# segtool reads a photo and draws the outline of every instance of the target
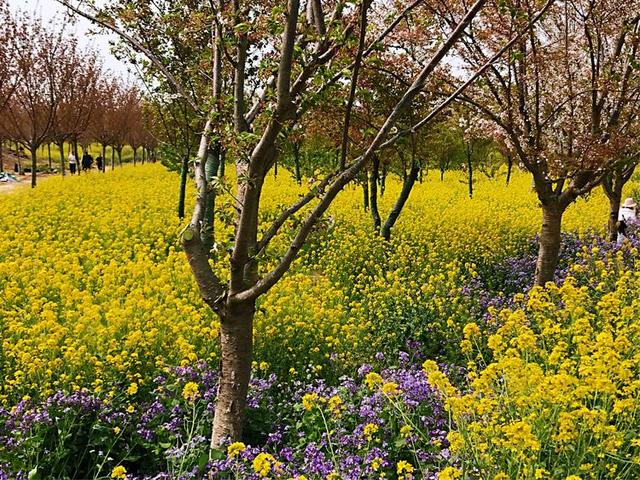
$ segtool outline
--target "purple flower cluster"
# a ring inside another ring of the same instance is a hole
[[[364,377],[375,368],[369,364],[361,367],[356,377],[342,377],[337,384],[331,385],[319,378],[282,383],[271,373],[252,379],[249,407],[249,418],[268,418],[267,427],[258,440],[236,457],[227,457],[225,449],[207,462],[211,420],[215,405],[217,373],[203,362],[174,369],[134,395],[141,395],[149,400],[139,402],[123,392],[114,396],[94,394],[84,391],[68,393],[58,392],[42,401],[23,400],[9,410],[0,410],[0,463],[0,478],[26,478],[24,474],[37,466],[42,477],[63,476],[81,478],[95,475],[108,476],[113,466],[122,465],[127,469],[127,478],[136,480],[228,478],[260,479],[252,464],[258,455],[268,453],[275,462],[272,467],[289,479],[303,474],[309,478],[324,478],[332,472],[347,480],[379,477],[380,471],[393,475],[398,461],[405,460],[421,471],[424,478],[431,478],[439,465],[447,460],[447,419],[440,398],[428,383],[420,368],[421,358],[416,349],[413,353],[402,352],[397,359],[397,366],[378,370],[384,381],[394,382],[401,393],[391,399],[379,389],[367,387]],[[40,455],[55,451],[61,444],[50,439],[62,431],[63,435],[87,436],[89,448],[82,453],[84,471],[67,458],[57,458],[56,465],[67,464],[75,467],[62,471],[36,462]],[[195,401],[182,398],[182,389],[187,382],[198,383],[199,394]],[[323,400],[310,412],[302,407],[302,398],[311,392]],[[364,431],[371,424],[376,425],[376,434],[372,436]],[[409,432],[399,430],[406,425],[410,426]],[[387,361],[381,354],[377,361]]]

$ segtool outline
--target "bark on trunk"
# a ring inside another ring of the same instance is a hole
[[[76,170],[78,175],[80,175],[81,169],[81,157],[79,156],[78,145],[77,141],[75,139],[72,144],[73,151],[76,159],[77,164],[76,162],[77,167]]]
[[[52,161],[51,148],[51,144],[49,143],[47,143],[47,148],[48,162],[49,170],[52,170]]]
[[[211,257],[211,253],[215,242],[214,232],[215,210],[215,200],[216,194],[215,190],[208,190],[206,195],[204,212],[202,225],[200,234],[203,245],[208,256]],[[218,173],[220,153],[220,144],[217,142],[209,152],[205,166],[205,179],[208,185]]]
[[[3,142],[0,141],[0,172],[4,172],[4,164],[3,147]]]
[[[392,227],[394,226],[409,196],[417,178],[419,171],[419,167],[415,164],[411,169],[407,177],[403,183],[403,186],[400,193],[381,230],[381,234],[385,240],[390,240]]]
[[[211,447],[216,448],[228,441],[241,441],[243,427],[247,393],[251,373],[253,338],[253,321],[255,310],[255,301],[236,304],[229,305],[220,326],[220,345],[221,349],[220,374],[211,442]]]
[[[512,156],[511,155],[507,155],[507,166],[506,185],[508,186],[510,182],[512,170],[513,162]]]
[[[444,179],[444,173],[445,173],[444,169],[441,168],[440,171],[440,180],[443,181]]]
[[[224,178],[225,172],[225,156],[226,158],[225,149],[221,147],[220,157],[219,174],[219,178]]]
[[[64,153],[64,141],[62,141],[57,144],[59,149],[60,159],[61,175],[64,176],[65,174],[65,165],[66,159]]]
[[[137,162],[137,147],[134,147],[133,150],[133,165],[136,166]]]
[[[296,182],[300,185],[302,180],[301,177],[300,153],[300,148],[298,143],[294,142],[292,146],[293,152],[294,165]]]
[[[368,182],[364,181],[362,185],[363,191],[363,203],[364,211],[367,212],[369,208],[369,201]]]
[[[31,183],[32,189],[36,187],[37,162],[37,148],[32,147],[31,150]]]
[[[467,157],[468,179],[468,184],[469,198],[472,199],[473,195],[473,172],[472,157],[472,153],[469,145],[467,145]]]
[[[178,215],[180,219],[183,219],[185,215],[185,206],[186,188],[188,172],[188,167],[189,161],[188,156],[185,155],[182,160],[180,176],[179,198],[178,205]]]
[[[103,173],[106,171],[106,146],[105,144],[101,144],[102,154],[102,164],[101,169]]]
[[[111,164],[112,172],[115,168],[115,149],[112,145],[111,158]]]
[[[615,242],[617,239],[617,230],[616,226],[618,219],[619,212],[622,194],[622,188],[618,189],[615,189],[609,197],[609,208],[608,231],[608,236],[610,241]]]
[[[117,149],[118,163],[121,168],[122,166],[122,149],[121,147]]]
[[[373,159],[372,164],[373,166],[372,171],[369,177],[369,188],[370,208],[375,232],[379,234],[381,226],[381,219],[378,208],[377,199],[377,189],[379,177],[379,160],[376,155]]]
[[[539,243],[539,249],[536,267],[535,280],[536,285],[543,286],[548,282],[553,282],[555,273],[558,262],[561,243],[561,225],[563,212],[561,208],[557,206],[543,206],[542,209],[543,216],[542,221],[542,228]]]

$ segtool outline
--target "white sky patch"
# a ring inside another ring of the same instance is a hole
[[[8,5],[13,13],[19,10],[40,17],[45,21],[54,20],[58,26],[64,23],[66,33],[77,38],[78,42],[81,47],[90,47],[99,53],[103,60],[105,68],[124,78],[136,76],[130,73],[131,67],[125,63],[118,60],[110,53],[109,40],[114,40],[114,37],[106,34],[93,34],[92,31],[95,31],[90,22],[82,18],[77,18],[71,21],[65,7],[54,0],[8,0]]]

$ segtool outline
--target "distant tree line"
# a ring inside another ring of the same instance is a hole
[[[122,165],[122,151],[126,144],[133,149],[133,162],[144,161],[153,156],[157,145],[149,123],[150,119],[145,113],[146,105],[138,86],[128,84],[105,69],[99,56],[92,50],[79,48],[77,39],[65,33],[63,27],[45,24],[41,20],[22,13],[13,13],[0,1],[0,171],[5,169],[5,148],[13,149],[19,157],[25,149],[30,153],[31,185],[36,187],[37,151],[46,147],[48,154],[48,169],[66,175],[67,156],[71,151],[79,160],[81,151],[87,151],[89,144],[100,144],[102,159],[102,170],[109,163]],[[111,158],[107,159],[107,147],[111,147]],[[52,156],[52,145],[57,146]]]

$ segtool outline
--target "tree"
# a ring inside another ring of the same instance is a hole
[[[213,29],[221,28],[225,42],[214,32],[210,37],[214,39],[213,51],[233,45],[236,53],[224,65],[233,79],[232,112],[233,130],[225,129],[224,107],[212,91],[194,170],[198,193],[191,220],[182,235],[183,247],[203,299],[220,318],[220,377],[211,444],[216,448],[226,439],[237,440],[241,435],[252,359],[253,321],[257,299],[271,289],[288,270],[301,251],[314,226],[342,189],[364,169],[388,136],[397,119],[405,112],[424,86],[426,81],[485,3],[481,0],[475,3],[456,28],[443,37],[441,46],[425,64],[371,140],[364,153],[340,170],[318,181],[309,193],[285,210],[261,236],[258,227],[262,187],[266,176],[274,164],[281,145],[294,125],[304,116],[310,102],[319,102],[328,91],[334,96],[341,85],[342,71],[353,62],[338,56],[360,23],[357,15],[340,2],[336,2],[331,12],[324,12],[330,6],[318,0],[310,0],[303,15],[299,0],[289,0],[286,5],[258,2],[244,3],[237,0],[209,16]],[[206,167],[210,149],[219,141],[234,155],[237,178],[236,228],[228,271],[228,284],[214,273],[200,235],[205,213],[207,193]],[[118,33],[134,48],[146,55],[181,94],[188,95],[197,111],[201,107],[163,64],[150,47],[143,45],[125,31],[128,27],[111,14],[106,22],[104,12],[82,11],[68,1],[60,0],[69,8]],[[260,272],[261,256],[287,220],[307,206],[307,214],[301,221],[288,248],[272,270]],[[126,2],[119,12],[138,12],[136,2]],[[406,13],[400,10],[389,25],[390,32]],[[214,62],[214,80],[222,72],[221,63]],[[246,86],[259,85],[254,95],[249,95]],[[385,35],[367,42],[373,48]]]
[[[17,79],[15,89],[11,98],[7,104],[3,123],[5,132],[25,146],[31,152],[31,186],[36,187],[37,159],[37,149],[49,139],[57,108],[55,87],[56,69],[56,59],[68,50],[69,45],[62,33],[50,31],[43,26],[41,21],[22,14],[10,27],[8,38],[13,52],[12,62],[15,66]]]
[[[11,60],[13,57],[12,48],[14,45],[10,40],[11,33],[15,27],[13,18],[10,13],[4,0],[0,1],[0,116],[6,115],[6,107],[14,92],[17,81],[17,76],[15,70],[15,65]],[[0,172],[4,171],[3,146],[6,135],[0,128]]]
[[[54,79],[56,114],[51,129],[50,137],[58,147],[60,154],[60,167],[61,175],[65,175],[65,160],[64,147],[67,142],[71,142],[75,146],[79,140],[87,140],[91,135],[91,124],[94,120],[94,116],[101,107],[103,99],[100,90],[100,84],[103,74],[101,65],[95,52],[78,50],[76,40],[68,39],[66,49],[60,53],[56,59],[56,73]],[[78,149],[74,147],[76,157]]]
[[[485,20],[463,38],[459,52],[472,68],[484,63],[505,39],[539,15],[537,8],[545,14],[540,21],[510,49],[508,58],[485,71],[483,82],[461,99],[491,120],[508,138],[508,150],[514,152],[520,164],[531,173],[535,190],[541,205],[542,219],[535,283],[541,285],[553,280],[561,243],[561,226],[563,213],[578,197],[589,193],[618,161],[629,142],[629,129],[633,126],[634,94],[639,86],[638,55],[640,4],[637,0],[618,2],[587,0],[548,1],[517,0],[491,5],[487,10]],[[452,22],[456,15],[455,10],[449,7],[441,9],[440,16],[446,22]]]
[[[617,224],[622,195],[623,188],[632,177],[639,159],[637,153],[636,155],[627,157],[625,161],[619,161],[616,166],[609,171],[603,178],[602,185],[604,191],[609,201],[609,211],[607,225],[607,232],[610,241],[615,242],[617,238]]]

